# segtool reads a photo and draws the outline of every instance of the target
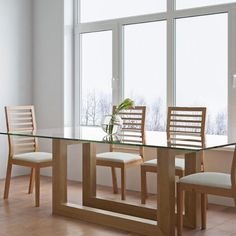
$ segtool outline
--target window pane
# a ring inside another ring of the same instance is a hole
[[[125,48],[124,55],[124,75],[125,97],[129,97],[135,100],[135,105],[147,105],[147,111],[146,128],[149,130],[165,130],[166,110],[166,21],[158,22],[147,23],[125,26],[124,29],[124,44]]]
[[[82,34],[81,39],[81,57],[82,79],[82,112],[81,121],[82,125],[91,125],[93,126],[101,124],[101,119],[105,114],[109,114],[111,111],[111,95],[112,91],[111,87],[112,69],[112,31],[105,31],[101,32]]]
[[[227,14],[218,14],[216,15],[212,15],[180,19],[176,20],[176,104],[180,106],[206,106],[208,117],[206,130],[208,134],[212,134],[227,135],[227,97],[228,91],[227,87],[228,69],[228,50],[228,34],[227,29],[228,25],[227,20]]]
[[[81,0],[80,12],[81,16],[81,22],[87,22],[104,20],[130,16],[143,15],[157,12],[161,12],[166,11],[166,0],[111,0]]]
[[[176,0],[176,9],[184,9],[189,8],[200,7],[214,5],[220,4],[231,3],[236,2],[236,0]]]

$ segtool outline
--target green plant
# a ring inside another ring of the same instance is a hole
[[[116,117],[119,113],[120,112],[123,110],[131,108],[134,106],[134,101],[129,98],[127,98],[123,100],[122,103],[119,104],[114,111],[111,117],[111,119],[109,123],[108,129],[108,133],[111,135],[113,132],[114,125],[116,124],[116,119],[117,121]]]
[[[113,114],[114,115],[116,115],[123,110],[131,108],[134,106],[134,101],[129,98],[127,98],[123,100],[123,102],[118,105],[115,110]]]

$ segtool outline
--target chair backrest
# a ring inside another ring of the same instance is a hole
[[[205,133],[206,111],[205,107],[168,107],[167,126],[167,138],[170,146],[180,147],[197,148],[205,146]]]
[[[10,106],[5,107],[6,123],[8,132],[16,132],[20,134],[33,134],[36,132],[36,128],[35,115],[34,108],[31,104],[27,106],[18,106],[8,107]],[[38,151],[38,142],[37,138],[22,136],[14,136],[10,135],[8,136],[9,146],[9,155],[11,158],[14,154]]]
[[[146,106],[135,106],[135,107],[124,110],[119,113],[120,118],[121,117],[123,121],[123,125],[121,131],[119,135],[122,141],[130,143],[135,145],[136,144],[144,144],[145,142],[145,128],[146,110]],[[123,152],[136,153],[142,156],[143,158],[143,147],[137,146],[127,146],[119,145],[115,144],[117,145],[111,145],[110,147],[110,151],[118,151]],[[117,106],[113,106],[113,113],[116,107]]]

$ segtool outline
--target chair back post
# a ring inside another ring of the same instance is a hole
[[[35,136],[37,129],[37,127],[35,115],[35,110],[33,105],[29,106],[31,107],[32,120],[33,130],[32,132]],[[33,139],[35,140],[35,151],[38,152],[39,150],[38,138]]]
[[[27,106],[6,106],[5,108],[5,112],[7,131],[10,132],[14,132],[27,134],[35,134],[37,126],[36,128],[35,114],[33,105],[29,105]],[[12,158],[14,154],[19,153],[33,152],[38,151],[38,140],[37,138],[22,136],[16,136],[8,135],[9,149],[9,158]]]
[[[136,106],[122,111],[121,112],[117,114],[122,118],[123,122],[123,126],[119,135],[120,135],[122,141],[133,144],[135,145],[131,147],[132,146],[128,147],[115,144],[116,145],[112,144],[110,146],[110,151],[114,151],[118,149],[120,151],[138,153],[142,158],[143,160],[144,156],[144,150],[143,146],[140,146],[140,144],[145,144],[145,130],[146,110],[146,106]],[[114,112],[117,106],[113,106],[113,114]],[[135,146],[136,143],[139,147]]]
[[[14,146],[12,145],[13,143],[13,136],[9,135],[8,136],[8,141],[9,155],[9,159],[11,159],[13,155],[14,151]],[[6,122],[7,132],[10,132],[11,130],[11,124],[9,120],[10,120],[9,115],[9,107],[5,106],[5,114]]]
[[[231,169],[231,183],[233,196],[235,205],[236,207],[236,145],[235,145],[233,157]]]

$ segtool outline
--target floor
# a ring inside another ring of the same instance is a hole
[[[34,195],[27,195],[28,180],[28,176],[13,178],[11,183],[10,198],[4,201],[1,197],[0,199],[0,236],[72,236],[134,236],[134,234],[84,222],[74,220],[67,218],[51,215],[51,179],[47,177],[41,177],[41,208],[34,208]],[[213,205],[209,205],[208,214],[207,230],[201,231],[200,229],[194,230],[184,229],[184,235],[189,236],[236,236],[236,209],[234,208]],[[81,202],[81,188],[80,184],[73,182],[69,182],[69,198],[71,202]],[[118,195],[113,195],[110,188],[99,187],[98,194],[110,198],[117,199]],[[132,192],[128,192],[128,200],[136,204],[139,204],[139,194]],[[151,196],[148,201],[148,205],[155,205],[155,197]],[[3,195],[4,181],[0,181],[1,196]]]

